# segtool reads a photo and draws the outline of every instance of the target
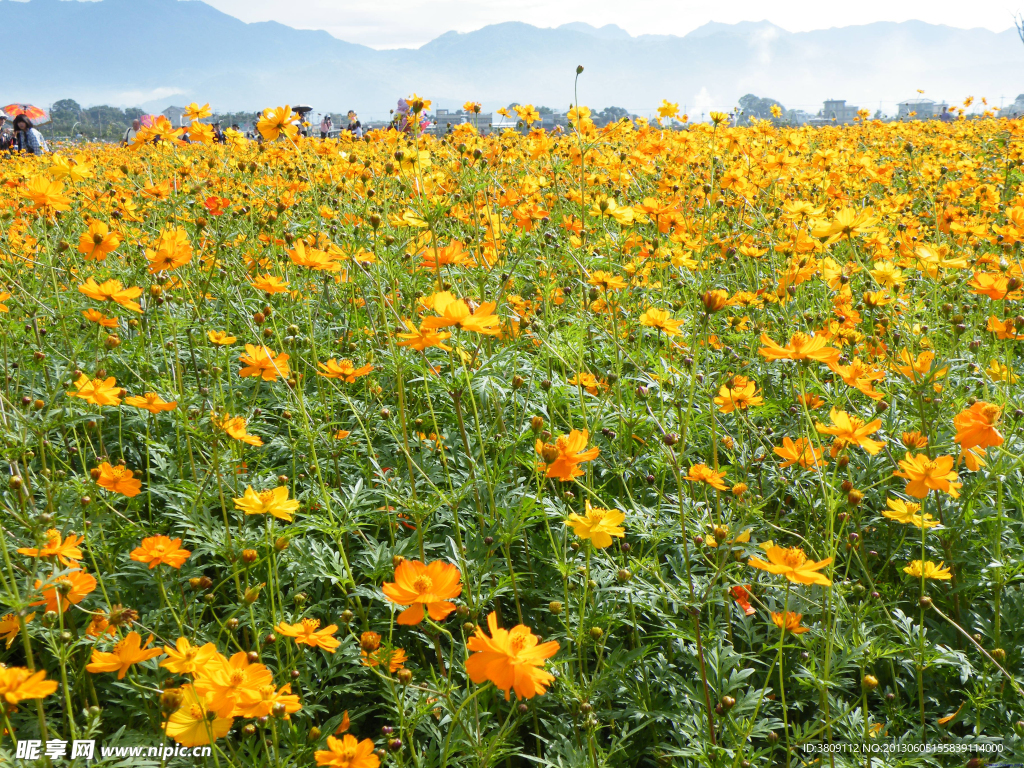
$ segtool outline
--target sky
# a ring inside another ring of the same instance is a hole
[[[273,20],[297,28],[326,30],[339,39],[376,48],[417,47],[448,31],[469,32],[490,24],[517,20],[541,27],[551,27],[578,20],[597,26],[614,23],[632,34],[668,34],[683,35],[709,21],[728,23],[767,20],[792,32],[885,21],[905,21],[913,19],[963,28],[982,27],[999,32],[1012,27],[1014,13],[1024,8],[1024,0],[975,0],[971,2],[936,2],[932,0],[860,0],[854,3],[834,3],[817,0],[734,0],[716,5],[701,0],[474,0],[204,0],[211,5],[246,22]]]

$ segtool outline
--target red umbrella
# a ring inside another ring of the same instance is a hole
[[[50,122],[50,115],[44,110],[31,104],[19,104],[15,103],[4,106],[2,109],[12,119],[19,115],[24,115],[31,121],[34,126],[41,125]]]

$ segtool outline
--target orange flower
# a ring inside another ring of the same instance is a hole
[[[750,585],[735,585],[730,590],[730,594],[739,606],[744,611],[744,615],[749,616],[756,614],[756,610],[751,605],[749,601],[750,591],[749,593]]]
[[[774,453],[784,459],[779,468],[786,468],[798,463],[804,469],[818,468],[822,464],[823,450],[814,447],[806,438],[799,438],[795,441],[788,437],[784,437],[782,446],[774,447]]]
[[[19,621],[19,617],[12,613],[8,613],[0,617],[0,640],[6,640],[6,649],[9,649],[16,638],[20,635],[21,625]],[[33,620],[36,614],[32,613],[24,617],[25,625]]]
[[[171,402],[165,401],[158,393],[148,392],[143,396],[133,396],[125,399],[125,404],[155,413],[173,410],[177,407],[177,402]]]
[[[728,486],[722,480],[725,476],[726,472],[716,472],[706,465],[703,463],[691,466],[687,475],[683,478],[690,482],[702,482],[718,490],[723,491],[728,490]]]
[[[410,347],[420,352],[435,346],[446,351],[451,351],[451,347],[441,343],[452,336],[450,332],[440,332],[425,326],[418,328],[410,321],[406,320],[405,324],[409,332],[396,334],[398,338],[402,339],[397,346]]]
[[[832,562],[832,557],[818,562],[809,560],[801,548],[784,548],[773,545],[766,550],[768,563],[756,557],[752,557],[747,563],[752,567],[775,574],[783,575],[791,582],[809,585],[816,584],[827,587],[831,586],[829,579],[818,572]]]
[[[279,375],[286,378],[290,375],[290,369],[288,363],[290,356],[283,353],[279,355],[264,345],[257,347],[251,344],[245,344],[246,354],[241,356],[239,361],[245,365],[238,373],[242,377],[260,376],[264,381],[275,381]]]
[[[859,446],[871,455],[875,455],[885,446],[884,442],[873,440],[867,437],[881,428],[881,420],[877,418],[866,425],[860,418],[832,408],[829,415],[834,425],[828,426],[816,423],[816,428],[819,433],[835,436],[832,446],[832,455],[836,456],[841,450],[849,446]]]
[[[435,329],[455,326],[485,335],[497,335],[500,330],[500,319],[493,313],[496,307],[495,302],[483,302],[473,312],[464,300],[455,298],[450,292],[445,291],[433,294],[421,300],[424,306],[438,313],[440,317],[425,318],[421,326],[426,329]]]
[[[806,406],[810,410],[815,410],[825,404],[825,401],[816,394],[810,393],[812,394],[798,395],[795,400],[798,404]]]
[[[290,106],[286,106],[266,109],[259,118],[257,125],[257,129],[266,141],[275,141],[282,133],[289,139],[294,139],[298,132],[298,127],[296,123],[300,116],[292,112]]]
[[[994,273],[976,272],[969,284],[973,290],[972,294],[988,296],[992,300],[1004,300],[1010,292],[1009,287],[1009,278],[1005,275]]]
[[[332,624],[322,629],[318,629],[321,622],[317,619],[307,618],[296,624],[279,623],[274,629],[283,636],[295,638],[296,644],[304,644],[311,647],[318,647],[333,654],[341,642],[332,636],[338,629],[338,625]]]
[[[83,256],[86,261],[104,261],[108,254],[118,248],[121,241],[119,235],[110,232],[107,224],[96,220],[90,220],[88,231],[80,236],[78,250]]]
[[[181,703],[177,710],[169,716],[164,725],[165,734],[187,748],[209,744],[213,740],[226,736],[233,723],[233,718],[214,711],[211,705],[213,694],[209,692],[199,693],[193,685],[185,685],[180,689],[183,694]]]
[[[969,408],[961,412],[954,417],[954,423],[957,433],[954,439],[966,451],[976,447],[987,448],[1003,445],[1004,439],[996,427],[1001,417],[1001,410],[999,406],[982,401],[978,401]]]
[[[71,202],[63,193],[63,186],[61,182],[54,180],[50,180],[43,176],[35,176],[29,182],[21,193],[22,196],[32,201],[34,210],[48,214],[53,212],[70,210]]]
[[[52,528],[46,532],[47,543],[41,548],[18,548],[17,553],[31,557],[49,558],[54,557],[63,565],[67,567],[77,567],[79,561],[83,558],[83,554],[79,546],[85,539],[72,533],[62,540],[61,532]]]
[[[386,664],[391,674],[403,668],[407,659],[405,651],[400,648],[391,649],[386,647],[382,647],[370,653],[364,650],[361,651],[364,666],[375,667]]]
[[[130,498],[139,494],[141,487],[141,481],[132,477],[134,472],[121,465],[112,466],[107,462],[103,462],[98,469],[92,471],[97,473],[95,478],[98,485],[107,490],[124,495]]]
[[[109,377],[103,380],[99,379],[91,380],[83,373],[75,382],[76,391],[66,393],[71,397],[78,397],[94,405],[103,406],[109,405],[114,406],[120,405],[121,401],[122,389],[115,385],[116,381],[114,377]]]
[[[814,360],[828,364],[836,362],[840,355],[839,350],[826,346],[828,341],[824,335],[810,336],[802,332],[798,332],[793,334],[788,345],[782,347],[765,334],[761,334],[761,343],[766,345],[759,350],[759,354],[770,360],[779,360],[783,359],[796,360]]]
[[[478,625],[473,637],[468,640],[466,648],[473,653],[466,662],[466,670],[473,682],[479,684],[489,680],[505,693],[506,700],[510,699],[510,691],[513,687],[518,697],[528,699],[546,692],[546,688],[555,678],[542,669],[545,661],[559,651],[559,644],[556,640],[541,644],[538,636],[533,634],[529,627],[521,624],[509,630],[498,627],[496,613],[492,612],[488,617],[489,638]]]
[[[348,383],[353,383],[357,378],[365,376],[373,370],[373,364],[368,364],[356,369],[350,360],[344,359],[339,362],[335,359],[331,359],[326,363],[318,363],[318,367],[323,371],[318,371],[318,375],[328,378],[341,379]]]
[[[441,621],[456,609],[455,605],[447,601],[459,596],[462,592],[461,575],[457,566],[441,561],[434,561],[426,565],[418,561],[403,560],[395,570],[395,582],[382,584],[384,593],[393,603],[409,607],[398,615],[397,622],[401,625],[416,625],[424,619],[424,605],[432,621]]]
[[[268,294],[274,294],[286,291],[290,282],[284,281],[277,277],[267,274],[251,280],[251,285],[258,290]]]
[[[97,585],[96,578],[79,569],[50,579],[45,584],[39,580],[35,580],[35,589],[42,592],[43,599],[35,602],[30,605],[46,605],[46,610],[58,612],[58,605],[61,611],[67,611],[70,606],[80,603],[86,596],[94,591]],[[61,601],[58,604],[58,595]]]
[[[171,271],[190,262],[193,255],[187,232],[183,228],[179,227],[172,230],[168,229],[161,232],[158,239],[152,248],[145,249],[146,258],[149,262],[149,274],[155,274],[162,271]]]
[[[115,645],[112,652],[103,652],[93,649],[91,659],[91,663],[86,666],[86,670],[93,673],[117,672],[119,681],[124,678],[128,670],[133,664],[147,660],[164,654],[161,648],[146,649],[154,638],[151,634],[145,644],[141,644],[141,637],[137,632],[133,631]]]
[[[118,318],[111,318],[106,316],[97,310],[93,309],[83,310],[82,314],[85,319],[96,323],[105,328],[117,328],[119,323]]]
[[[908,452],[905,459],[898,462],[903,472],[895,472],[894,476],[901,477],[909,481],[905,491],[916,498],[925,498],[931,490],[937,490],[948,494],[954,498],[959,498],[958,490],[963,485],[957,481],[958,476],[954,468],[954,460],[952,456],[939,456],[933,460],[924,454],[912,455]]]
[[[681,334],[679,327],[683,321],[673,319],[668,311],[651,307],[647,310],[639,317],[639,321],[642,326],[655,328],[665,333],[666,336],[677,336]]]
[[[164,563],[174,569],[179,569],[190,556],[192,551],[181,548],[182,539],[172,539],[163,535],[145,538],[141,541],[141,545],[130,553],[130,560],[149,564],[149,569],[153,569]]]
[[[927,379],[933,374],[935,379],[946,375],[948,368],[941,368],[931,375],[931,367],[936,355],[930,351],[923,352],[914,360],[907,350],[903,349],[900,353],[900,358],[904,364],[894,366],[900,373],[912,381],[919,383]]]
[[[544,472],[547,478],[556,478],[564,482],[568,482],[577,477],[581,476],[585,473],[578,465],[585,462],[593,461],[601,453],[597,446],[585,450],[590,435],[586,429],[581,431],[573,429],[568,435],[561,435],[552,443],[543,443],[538,439],[535,444],[535,451],[545,460],[537,465],[538,471]]]
[[[160,662],[160,667],[164,668],[175,674],[196,674],[198,670],[204,669],[218,654],[216,647],[213,643],[207,643],[200,647],[192,646],[188,638],[179,638],[176,642],[174,647],[164,646],[163,650],[168,657]]]
[[[732,380],[720,388],[718,396],[714,398],[714,403],[719,406],[719,412],[728,414],[737,409],[743,410],[750,407],[763,405],[763,400],[758,391],[755,382],[744,376],[734,376]]]
[[[1024,338],[1024,334],[1017,333],[1015,329],[1016,325],[1014,320],[1002,321],[993,315],[988,318],[987,330],[996,334],[998,339],[1017,339]]]
[[[42,699],[55,692],[59,684],[55,681],[49,681],[45,679],[46,675],[45,671],[32,672],[26,668],[18,667],[6,667],[0,666],[0,700],[13,707],[23,700],[32,699]]]
[[[253,705],[260,700],[259,688],[274,684],[272,672],[263,664],[249,662],[247,652],[240,651],[227,660],[219,653],[204,668],[200,668],[194,684],[199,695],[210,695],[208,702],[210,709],[216,712],[221,717],[231,717],[237,710]]]
[[[291,693],[291,684],[285,684],[278,689],[273,684],[269,684],[259,687],[258,692],[260,700],[244,707],[239,707],[236,711],[239,716],[247,718],[267,717],[273,714],[276,706],[280,705],[284,710],[283,720],[290,720],[289,714],[302,710],[298,695]]]
[[[801,626],[802,614],[787,611],[784,616],[782,612],[771,612],[771,616],[772,622],[786,633],[795,634],[799,635],[809,631],[809,628]]]
[[[375,746],[373,741],[369,739],[358,740],[350,734],[344,734],[340,740],[332,736],[327,737],[327,750],[317,750],[314,755],[317,766],[329,766],[333,768],[378,768],[381,760],[374,754]]]
[[[93,277],[89,277],[83,285],[79,286],[78,291],[88,297],[98,301],[111,301],[131,311],[142,312],[141,306],[133,300],[142,294],[142,289],[138,287],[124,288],[120,281],[112,279],[98,285]]]
[[[240,416],[233,417],[227,416],[220,418],[215,416],[211,416],[212,423],[234,439],[244,443],[258,447],[264,445],[260,437],[248,433],[246,427],[246,420]]]

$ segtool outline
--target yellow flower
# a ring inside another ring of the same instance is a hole
[[[941,563],[937,566],[930,561],[913,560],[909,565],[904,568],[904,572],[916,578],[921,578],[935,580],[948,580],[952,578],[952,572]]]
[[[207,334],[209,341],[215,345],[224,346],[233,344],[237,339],[236,337],[230,335],[224,331],[210,330]]]
[[[910,524],[920,528],[930,529],[939,525],[930,514],[918,515],[921,505],[911,502],[905,502],[900,499],[887,498],[886,502],[888,509],[882,511],[883,516],[903,524]]]
[[[586,513],[584,517],[574,513],[570,514],[567,524],[579,538],[586,540],[590,540],[594,547],[600,549],[605,548],[611,545],[614,537],[624,538],[624,530],[621,525],[625,518],[625,514],[620,511],[591,507],[590,501],[586,499],[585,504]]]
[[[292,522],[295,512],[300,506],[300,502],[296,500],[288,500],[289,492],[287,486],[279,486],[273,489],[257,493],[248,485],[242,497],[233,499],[236,508],[248,515],[270,514],[287,522]]]
[[[801,548],[784,548],[773,545],[766,549],[768,563],[754,556],[747,563],[752,567],[772,573],[785,576],[789,581],[808,585],[817,584],[823,586],[830,587],[831,583],[827,577],[818,572],[832,562],[832,557],[816,562],[808,559],[806,555]]]
[[[810,630],[808,627],[801,626],[802,614],[790,612],[786,611],[784,615],[780,612],[771,612],[771,616],[772,622],[786,633],[793,634],[802,634]]]
[[[68,396],[81,398],[94,405],[103,406],[109,405],[116,406],[121,404],[122,388],[115,386],[116,381],[113,376],[106,379],[95,379],[91,380],[83,373],[75,382],[76,392],[67,392]]]
[[[698,464],[690,467],[689,471],[683,479],[691,482],[704,483],[720,491],[724,491],[728,490],[728,486],[724,482],[725,472],[717,472],[704,464]]]
[[[294,139],[298,132],[296,122],[299,118],[291,109],[289,105],[265,110],[257,124],[257,129],[266,141],[275,141],[282,133],[289,139]]]

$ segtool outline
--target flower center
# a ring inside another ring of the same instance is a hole
[[[792,568],[798,568],[804,564],[807,559],[805,554],[799,548],[789,548],[791,549],[786,549],[783,558],[786,565]]]
[[[244,682],[245,678],[245,673],[239,670],[236,670],[231,673],[229,678],[231,686],[236,687],[240,685]]]
[[[418,576],[413,582],[412,586],[417,593],[422,594],[429,592],[433,589],[433,584],[432,579],[425,575]]]
[[[509,649],[510,655],[516,655],[522,651],[526,644],[526,637],[523,635],[513,635],[509,641]]]

